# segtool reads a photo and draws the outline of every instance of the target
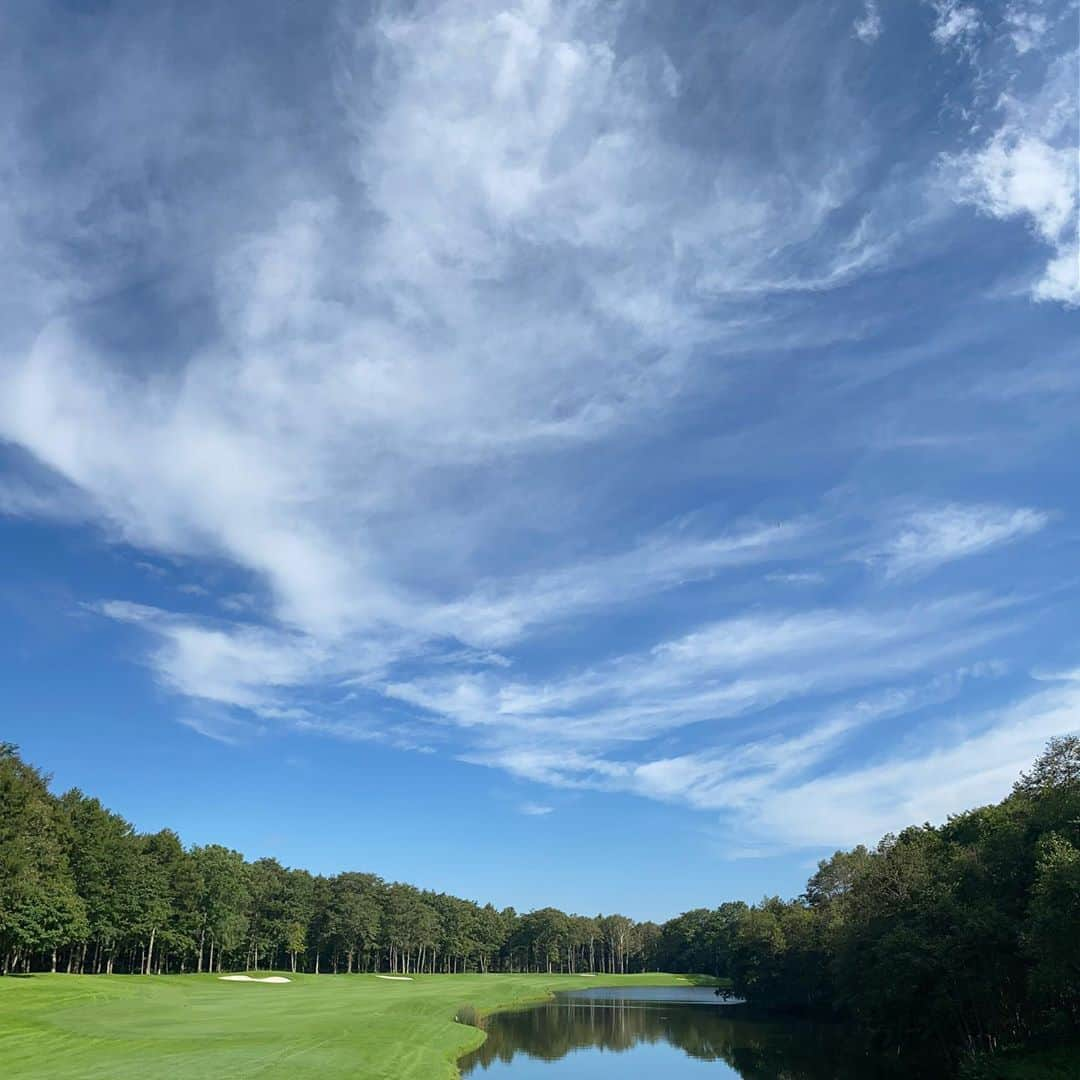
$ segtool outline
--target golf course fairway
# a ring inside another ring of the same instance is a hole
[[[479,1030],[453,1021],[458,1007],[469,1004],[484,1012],[544,998],[550,991],[600,985],[685,985],[686,977],[652,974],[635,976],[457,975],[416,976],[413,981],[390,981],[370,975],[287,975],[289,984],[223,982],[213,975],[159,976],[95,976],[39,975],[0,979],[0,1076],[33,1080],[238,1080],[242,1078],[385,1078],[391,1080],[450,1080],[457,1075],[456,1058],[482,1041]]]

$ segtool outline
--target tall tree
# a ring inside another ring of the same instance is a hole
[[[196,903],[198,936],[197,945],[198,953],[197,970],[204,970],[221,971],[226,956],[232,956],[246,938],[249,918],[250,902],[247,868],[241,854],[218,845],[193,848],[192,856],[198,871],[199,893]]]
[[[58,951],[64,945],[84,940],[88,932],[85,906],[76,889],[66,854],[69,845],[68,822],[49,792],[46,777],[20,760],[14,746],[0,743],[0,947],[3,951],[3,969],[5,973],[20,963],[28,970],[34,954],[48,954],[50,969],[56,971]]]

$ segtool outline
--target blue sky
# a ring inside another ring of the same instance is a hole
[[[35,2],[5,6],[0,224],[0,615],[3,739],[136,822],[327,873],[351,867],[524,909],[545,904],[658,918],[728,898],[797,893],[818,857],[1001,796],[1050,736],[1080,728],[1080,560],[1077,171],[1078,8],[1072,0],[678,3],[621,0],[179,4]]]

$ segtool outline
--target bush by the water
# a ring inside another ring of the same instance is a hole
[[[472,1004],[465,1004],[458,1007],[455,1015],[455,1019],[458,1023],[477,1027],[481,1026],[481,1013]]]

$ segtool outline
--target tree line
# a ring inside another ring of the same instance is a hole
[[[1080,1037],[1080,738],[1054,738],[1040,759],[1002,802],[956,815],[939,827],[924,825],[887,836],[874,848],[856,847],[821,862],[800,898],[786,901],[774,896],[750,907],[738,902],[686,913],[663,925],[659,950],[662,963],[675,970],[708,972],[729,978],[736,993],[771,1009],[847,1019],[889,1055],[919,1053],[941,1063],[978,1060],[1004,1047],[1038,1040],[1069,1041]]]
[[[875,847],[842,851],[820,863],[801,897],[689,911],[661,925],[615,914],[587,917],[547,907],[524,914],[355,872],[320,877],[265,858],[252,861],[218,844],[186,848],[170,829],[147,835],[78,790],[54,796],[43,773],[22,760],[12,745],[0,744],[0,964],[4,973],[47,970],[89,974],[213,972],[276,968],[318,973],[633,972],[660,970],[713,974],[756,1005],[850,1019],[891,1054],[931,1048],[944,1059],[991,1050],[1040,1035],[1075,1036],[1080,1026],[1080,738],[1053,739],[1042,757],[1001,803],[957,815],[941,826],[920,825],[886,837]]]
[[[130,823],[76,789],[55,797],[44,774],[20,758],[15,747],[0,743],[0,969],[3,973],[41,971],[87,974],[163,974],[280,968],[311,973],[640,972],[656,965],[660,927],[615,914],[590,917],[568,914],[550,907],[522,914],[354,871],[326,877],[284,867],[272,857],[248,862],[240,853],[219,845],[184,847],[174,831],[138,834]]]

